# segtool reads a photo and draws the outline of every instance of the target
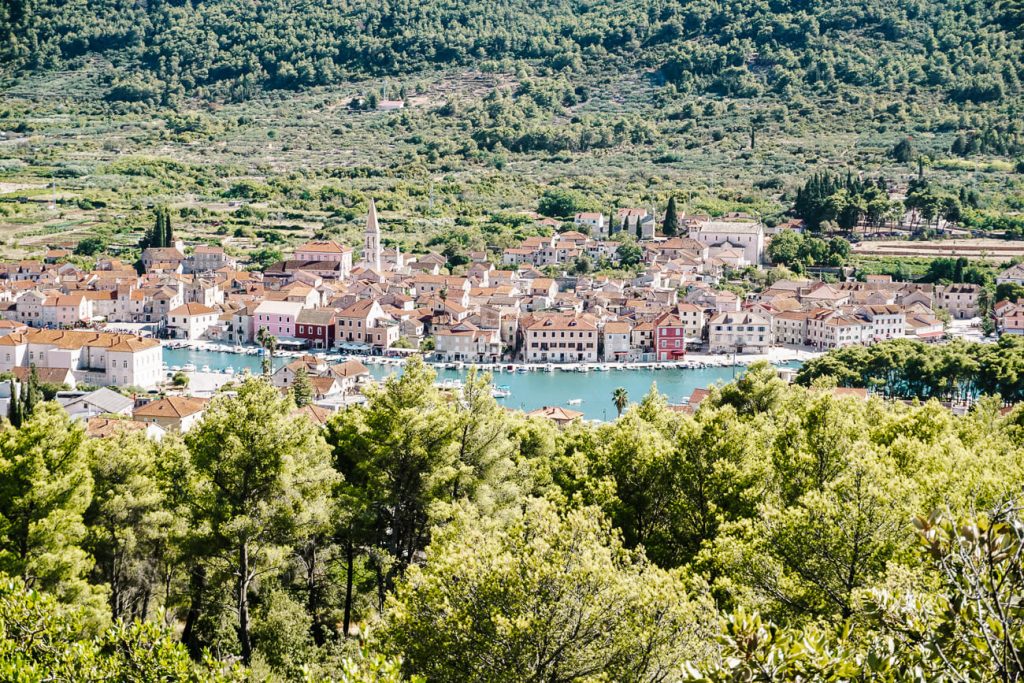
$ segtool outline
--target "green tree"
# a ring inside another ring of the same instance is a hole
[[[668,237],[677,235],[679,224],[679,219],[677,211],[676,201],[674,196],[670,196],[667,206],[663,224],[663,234]]]
[[[261,362],[262,373],[265,377],[269,377],[274,371],[274,356],[278,342],[277,338],[264,327],[260,327],[256,335],[256,340],[265,350]]]
[[[333,449],[335,466],[356,488],[348,494],[366,510],[365,522],[370,546],[376,550],[369,558],[376,577],[378,605],[382,606],[387,591],[429,542],[431,526],[431,511],[437,504],[451,500],[460,468],[453,449],[455,425],[450,407],[434,386],[435,372],[415,355],[407,362],[401,376],[391,376],[378,387],[367,389],[367,405],[342,412],[328,424],[327,439]]]
[[[84,516],[88,531],[86,546],[96,559],[94,574],[98,581],[108,586],[111,615],[116,620],[146,620],[160,604],[162,586],[172,569],[172,536],[182,533],[181,522],[167,504],[165,487],[158,464],[176,457],[169,449],[180,448],[180,442],[168,438],[163,446],[150,441],[143,432],[122,430],[113,437],[88,441],[84,448],[94,483],[95,494]]]
[[[891,150],[890,155],[893,159],[901,163],[908,163],[913,160],[916,156],[912,141],[908,138],[902,138]]]
[[[617,254],[620,265],[626,268],[631,268],[643,263],[643,253],[641,249],[638,245],[631,243],[622,243],[617,249]]]
[[[791,230],[786,230],[774,236],[769,243],[767,251],[769,258],[774,264],[792,267],[799,264],[799,257],[804,239],[802,234]]]
[[[200,560],[226,566],[233,583],[231,590],[239,649],[243,662],[250,663],[253,652],[251,636],[250,603],[256,579],[282,570],[286,550],[311,529],[328,524],[329,495],[338,478],[329,461],[329,451],[318,429],[303,416],[291,416],[291,403],[264,379],[250,379],[239,388],[236,396],[219,396],[212,402],[201,423],[185,436],[196,475],[192,507],[193,534],[204,537],[196,550]]]
[[[622,387],[617,387],[612,394],[612,401],[617,411],[617,415],[620,417],[627,406],[629,401],[628,393],[626,389]]]
[[[296,405],[302,407],[312,403],[314,396],[314,389],[307,370],[304,366],[296,370],[291,389],[292,396]]]
[[[465,513],[437,534],[428,551],[425,565],[411,567],[389,602],[380,639],[390,651],[403,653],[406,669],[435,682],[532,680],[566,683],[604,676],[610,680],[661,681],[680,676],[686,659],[702,659],[708,649],[706,630],[709,605],[701,595],[691,596],[678,576],[645,563],[642,556],[624,550],[596,509],[585,508],[560,515],[552,504],[540,500],[528,502],[524,511],[506,522]]]
[[[117,623],[96,637],[89,626],[90,612],[77,605],[60,605],[52,595],[27,588],[20,579],[5,579],[0,586],[0,676],[3,680],[32,681],[91,681],[136,680],[187,681],[191,683],[225,683],[245,680],[243,673],[237,669],[207,660],[201,663],[192,662],[185,648],[175,641],[169,631],[152,622]]]
[[[82,446],[84,434],[80,426],[74,424],[57,404],[45,403],[38,406],[18,429],[9,427],[0,431],[0,571],[23,580],[28,587],[53,593],[63,602],[86,605],[95,610],[102,602],[102,592],[90,586],[84,577],[92,566],[92,560],[82,546],[86,533],[83,516],[92,496],[92,481]]]
[[[538,212],[543,215],[556,218],[571,219],[578,213],[590,209],[592,204],[578,191],[556,188],[545,190],[538,204]]]

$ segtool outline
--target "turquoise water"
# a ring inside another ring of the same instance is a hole
[[[587,419],[612,419],[616,415],[611,393],[618,387],[626,388],[631,401],[638,401],[647,393],[654,382],[673,404],[689,397],[694,389],[707,387],[717,382],[725,383],[742,373],[743,368],[717,368],[697,369],[671,368],[652,370],[647,369],[592,371],[587,373],[556,371],[551,373],[539,371],[524,373],[494,373],[494,384],[508,386],[512,393],[508,398],[497,399],[504,405],[529,411],[547,405],[565,407],[583,412]],[[232,366],[237,372],[246,367],[255,374],[261,372],[260,356],[182,349],[165,349],[163,353],[164,362],[169,366],[191,363],[200,368],[205,365],[215,370]],[[367,365],[373,377],[382,378],[401,369],[394,366]],[[465,371],[439,370],[439,380],[463,378]],[[275,358],[275,368],[285,364],[293,358]],[[579,405],[568,405],[569,400],[582,400]],[[785,367],[799,367],[800,363],[794,362]]]

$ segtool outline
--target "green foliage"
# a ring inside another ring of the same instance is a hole
[[[913,160],[916,156],[912,141],[908,138],[903,138],[893,147],[890,153],[893,159],[901,163],[908,163]]]
[[[573,218],[577,213],[588,210],[592,207],[591,201],[578,191],[555,188],[544,191],[538,206],[538,212],[543,215],[556,218],[569,219]]]
[[[1024,397],[1021,372],[1024,368],[1024,341],[1005,334],[997,344],[985,344],[958,342],[937,346],[906,339],[889,340],[869,347],[849,347],[834,350],[805,364],[798,373],[796,381],[809,386],[817,377],[830,376],[842,387],[868,387],[890,397],[927,399],[932,398],[963,400],[981,394],[995,395],[1010,403],[1016,403]]]
[[[710,605],[700,594],[691,596],[679,576],[653,566],[622,548],[615,533],[606,527],[596,511],[581,508],[561,516],[551,503],[528,500],[524,510],[506,522],[465,513],[458,516],[429,546],[425,565],[411,568],[387,606],[386,627],[378,636],[389,649],[404,654],[407,669],[433,681],[511,681],[515,680],[578,681],[600,674],[615,680],[658,681],[680,674],[684,660],[704,656]]]
[[[676,0],[657,11],[637,0],[618,0],[596,12],[587,3],[573,2],[549,11],[519,0],[498,6],[480,3],[457,9],[424,0],[373,7],[297,7],[278,0],[257,6],[225,0],[192,6],[141,5],[118,1],[105,6],[102,14],[49,3],[34,3],[2,15],[3,62],[40,69],[59,67],[85,56],[123,57],[130,67],[110,86],[109,99],[127,102],[147,102],[209,87],[238,97],[252,96],[259,88],[299,88],[334,83],[344,76],[388,74],[491,60],[530,59],[545,61],[555,71],[573,72],[600,59],[628,60],[643,55],[676,89],[746,97],[798,87],[830,91],[843,84],[869,88],[936,88],[957,102],[988,102],[1017,87],[1017,11],[997,12],[980,0],[964,0],[951,6],[933,2],[917,8],[871,3],[845,6],[836,11],[764,3],[709,8],[688,0]],[[234,60],[237,54],[252,54],[252,60]]]
[[[171,545],[184,531],[183,519],[175,515],[170,495],[172,485],[166,478],[165,464],[181,458],[180,444],[170,438],[162,446],[149,441],[142,432],[122,431],[109,439],[88,441],[83,448],[93,479],[93,496],[83,518],[89,530],[86,545],[96,562],[93,574],[99,583],[109,586],[109,607],[114,620],[145,620],[153,616],[162,584],[173,570],[176,559]]]
[[[151,229],[146,232],[139,245],[141,249],[152,248],[163,248],[172,246],[174,243],[173,231],[171,226],[170,211],[166,206],[160,206],[155,209],[155,219],[154,224]]]
[[[809,266],[845,266],[850,256],[850,243],[839,236],[828,241],[791,230],[786,230],[774,236],[769,244],[767,251],[769,257],[774,264],[784,266],[798,272],[802,272],[803,268]]]
[[[240,671],[208,661],[199,664],[192,661],[184,647],[174,641],[170,633],[153,622],[114,625],[96,638],[90,638],[86,615],[81,608],[60,605],[49,595],[26,587],[21,580],[5,578],[0,585],[0,678],[33,683],[56,680],[80,681],[99,680],[170,680],[194,683],[224,683],[244,680]]]
[[[491,377],[473,371],[458,395],[437,390],[433,371],[418,357],[321,429],[265,379],[253,379],[213,398],[202,421],[182,437],[169,433],[159,444],[128,430],[91,441],[54,403],[39,403],[19,427],[0,429],[0,566],[13,583],[0,585],[0,677],[22,680],[84,676],[130,679],[126,666],[176,679],[397,681],[410,674],[437,680],[520,681],[812,680],[955,681],[954,671],[970,671],[977,680],[1001,680],[1020,654],[1021,516],[1014,499],[1024,476],[1024,407],[1004,413],[992,386],[1016,395],[1024,342],[1006,337],[997,344],[928,346],[906,340],[843,350],[808,363],[799,385],[785,385],[768,363],[754,364],[735,382],[713,387],[694,413],[676,412],[655,388],[633,405],[617,391],[622,414],[614,423],[557,425],[502,408],[491,396]],[[977,399],[967,415],[956,415],[935,400],[905,402],[847,396],[835,388],[866,382],[879,394]],[[359,651],[357,636],[393,658]]]
[[[832,222],[844,230],[852,230],[862,219],[873,225],[879,225],[894,217],[900,209],[899,204],[889,200],[884,178],[874,182],[865,182],[848,173],[846,178],[827,173],[813,175],[797,192],[793,208],[794,214],[803,219],[809,228],[816,230],[825,223]]]
[[[676,203],[675,196],[671,196],[668,202],[663,223],[663,234],[668,237],[675,236],[679,228],[679,218]]]
[[[330,465],[328,449],[316,427],[304,417],[291,415],[292,402],[286,399],[267,381],[253,378],[241,385],[236,395],[215,397],[201,423],[186,436],[195,476],[190,505],[192,534],[200,540],[194,553],[199,563],[229,568],[226,574],[236,611],[238,646],[243,662],[250,663],[253,651],[249,605],[256,578],[283,570],[283,555],[290,544],[330,522],[328,496],[338,477]]]
[[[291,389],[292,397],[297,407],[302,407],[308,405],[314,400],[314,389],[309,377],[309,373],[304,366],[296,370]]]
[[[929,264],[928,271],[919,280],[923,282],[934,283],[970,283],[985,286],[990,285],[994,279],[993,270],[984,263],[971,263],[968,259],[961,257],[956,259],[950,258],[936,258]]]
[[[91,498],[93,482],[81,446],[84,434],[55,403],[44,403],[36,407],[19,428],[7,427],[0,431],[0,571],[23,580],[29,588],[50,592],[66,603],[74,603],[93,608],[102,600],[102,590],[88,584],[85,577],[93,562],[82,546],[86,532],[82,518]]]
[[[107,246],[106,240],[98,236],[82,238],[74,249],[74,255],[85,256],[94,256],[102,253],[106,250]]]

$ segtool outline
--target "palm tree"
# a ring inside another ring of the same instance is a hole
[[[629,400],[627,390],[623,387],[618,387],[613,392],[612,399],[617,411],[619,418],[622,413],[628,404]]]
[[[265,327],[261,327],[257,333],[257,342],[266,349],[268,353],[262,358],[262,371],[265,376],[269,376],[273,369],[273,359],[277,344],[277,340],[275,336],[269,333]]]

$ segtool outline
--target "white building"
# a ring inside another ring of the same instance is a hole
[[[608,236],[608,224],[606,223],[604,214],[599,212],[582,212],[576,214],[574,218],[574,224],[581,228],[585,228],[590,235],[594,237],[604,237]]]
[[[235,258],[227,254],[222,246],[197,245],[193,251],[183,262],[183,273],[190,274],[213,272],[226,267],[232,269],[236,268],[237,262]]]
[[[768,352],[772,344],[772,327],[771,320],[768,316],[752,312],[743,311],[737,312],[718,313],[709,322],[709,350],[713,353],[751,353],[762,354]]]
[[[871,323],[870,335],[872,340],[876,341],[888,339],[899,338],[906,336],[907,321],[905,309],[900,305],[892,304],[888,305],[872,305],[862,307],[858,313]]]
[[[525,340],[524,353],[525,360],[529,362],[595,362],[598,357],[598,328],[587,316],[552,315],[538,319],[526,327],[524,331]]]
[[[188,303],[171,310],[168,317],[167,330],[171,337],[179,339],[195,340],[204,336],[210,328],[218,323],[220,311],[208,307],[198,303]]]
[[[631,346],[630,342],[632,326],[628,321],[610,321],[605,323],[602,329],[603,347],[603,360],[607,362],[624,361],[630,356]]]
[[[162,380],[162,348],[157,340],[130,335],[102,333],[89,331],[33,330],[26,333],[13,333],[0,338],[0,372],[7,372],[16,367],[58,368],[70,370],[78,383],[102,386],[135,386],[152,389]]]
[[[720,248],[742,250],[745,262],[759,266],[763,261],[765,245],[765,234],[763,225],[758,222],[724,221],[704,221],[689,231],[689,237],[711,248]]]
[[[996,279],[997,284],[1012,284],[1024,286],[1024,263],[1019,263],[1011,266],[999,274]]]
[[[437,329],[434,334],[436,354],[443,360],[454,361],[465,361],[487,363],[499,362],[502,352],[502,346],[499,329],[482,329],[468,322],[464,321],[448,329]]]

